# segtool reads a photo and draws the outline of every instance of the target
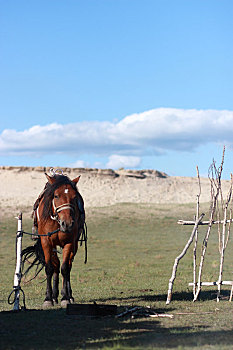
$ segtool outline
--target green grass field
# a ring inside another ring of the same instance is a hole
[[[221,349],[233,349],[233,303],[229,303],[230,287],[224,286],[222,290],[222,301],[216,303],[216,287],[203,288],[198,302],[192,303],[192,288],[187,286],[192,280],[192,246],[180,263],[173,289],[173,299],[170,305],[166,305],[167,288],[175,257],[181,252],[191,233],[191,227],[177,225],[177,219],[192,219],[195,212],[195,205],[142,205],[123,204],[100,208],[92,208],[87,211],[88,238],[88,264],[84,265],[84,248],[80,248],[75,259],[71,275],[73,294],[77,303],[96,303],[116,304],[120,307],[131,306],[149,306],[161,313],[173,314],[174,318],[115,318],[111,317],[95,318],[66,315],[66,311],[58,307],[47,310],[41,310],[46,286],[44,272],[35,280],[27,284],[21,283],[25,293],[27,310],[16,313],[12,311],[13,307],[7,303],[8,296],[12,289],[15,264],[15,234],[18,222],[13,218],[6,218],[0,222],[0,255],[1,277],[0,300],[0,349],[58,349],[62,350],[81,349]],[[217,281],[219,261],[217,232],[213,230],[209,241],[203,276],[203,281]],[[230,240],[225,260],[224,279],[232,280],[232,241]],[[31,220],[23,219],[23,228],[26,232],[31,230]],[[23,236],[23,246],[32,245],[31,238]],[[199,257],[205,229],[200,232]]]

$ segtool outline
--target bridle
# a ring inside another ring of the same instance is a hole
[[[75,206],[73,204],[69,203],[65,203],[61,205],[56,207],[54,199],[53,198],[52,203],[54,213],[55,214],[50,216],[52,220],[57,221],[59,224],[59,217],[58,213],[62,211],[63,210],[69,209],[70,210],[74,213],[75,211]]]

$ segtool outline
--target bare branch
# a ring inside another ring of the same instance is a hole
[[[199,223],[202,219],[205,214],[201,214],[201,216],[197,219],[190,237],[188,241],[180,255],[176,257],[175,261],[173,266],[172,275],[169,281],[168,293],[167,298],[166,304],[169,304],[171,301],[173,284],[176,277],[176,273],[179,262],[186,253],[193,240],[195,233],[198,227]]]

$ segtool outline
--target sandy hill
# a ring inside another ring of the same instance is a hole
[[[66,168],[62,170],[72,179],[80,175],[79,190],[85,201],[85,207],[106,206],[121,202],[140,203],[188,203],[195,202],[198,191],[198,182],[196,178],[186,177],[171,177],[161,172],[154,170],[142,170],[136,171],[123,169],[115,171],[108,169],[67,168]],[[44,187],[46,182],[45,171],[49,173],[50,168],[36,167],[18,167],[0,166],[0,204],[2,213],[11,211],[14,214],[21,210],[26,208],[31,209],[35,200]],[[202,177],[201,181],[202,189],[201,202],[208,202],[210,198],[210,184],[208,179]],[[229,191],[230,182],[225,180],[222,184],[224,196]]]

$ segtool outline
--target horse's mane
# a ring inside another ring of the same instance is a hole
[[[55,179],[55,182],[52,184],[51,185],[48,181],[45,188],[45,191],[43,197],[43,204],[44,204],[42,213],[42,217],[45,221],[46,220],[52,215],[52,201],[54,194],[55,190],[61,186],[67,184],[71,185],[74,190],[78,193],[78,191],[76,187],[76,184],[69,179],[66,175],[59,175],[55,174],[53,178]]]

